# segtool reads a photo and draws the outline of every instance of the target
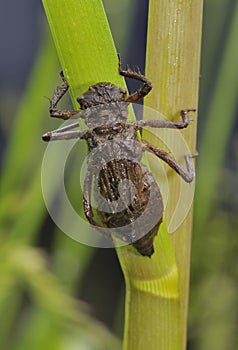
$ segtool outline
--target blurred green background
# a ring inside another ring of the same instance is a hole
[[[42,133],[57,127],[57,122],[48,118],[48,102],[45,96],[49,97],[60,80],[58,74],[60,69],[55,50],[40,0],[7,2],[2,5],[0,16],[1,35],[0,128],[0,164],[1,168],[0,203],[0,349],[14,350],[41,349],[120,349],[123,329],[124,299],[124,282],[114,249],[96,249],[76,243],[58,229],[51,220],[45,208],[41,190],[41,163],[46,145],[41,141]],[[195,198],[188,336],[188,350],[238,349],[238,309],[237,305],[238,281],[238,137],[237,109],[238,86],[238,0],[204,0],[204,15],[200,92],[196,199]],[[103,0],[117,49],[131,67],[139,66],[143,72],[144,67],[148,1]],[[69,179],[67,187],[76,206],[81,195],[76,189],[79,183],[79,175],[76,171]],[[66,98],[66,106],[70,105]]]

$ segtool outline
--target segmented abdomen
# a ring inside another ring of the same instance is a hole
[[[97,204],[97,212],[104,225],[109,228],[114,228],[114,233],[127,243],[132,243],[141,255],[150,256],[154,253],[153,241],[162,220],[163,210],[163,205],[161,193],[152,175],[142,163],[133,161],[126,159],[122,159],[118,160],[114,159],[100,170],[98,178],[95,179],[94,188],[94,194]]]

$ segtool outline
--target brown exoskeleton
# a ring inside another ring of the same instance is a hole
[[[140,254],[149,257],[154,253],[153,241],[162,220],[164,208],[161,194],[159,188],[152,175],[141,161],[143,151],[151,152],[164,161],[188,183],[194,179],[194,173],[191,161],[191,155],[185,155],[187,171],[181,166],[166,152],[153,146],[146,141],[138,138],[137,131],[146,126],[154,128],[173,128],[182,129],[188,127],[190,120],[188,113],[196,109],[181,110],[181,121],[155,120],[143,120],[127,123],[128,105],[137,101],[147,95],[152,88],[151,82],[139,72],[135,72],[129,69],[123,71],[119,56],[119,73],[123,76],[141,81],[143,85],[139,90],[127,97],[126,89],[118,87],[110,82],[103,82],[89,87],[88,91],[76,98],[82,110],[76,111],[57,110],[57,104],[68,89],[68,83],[61,72],[63,83],[56,90],[50,102],[50,116],[66,120],[83,118],[89,130],[75,130],[80,124],[75,123],[44,134],[42,137],[44,141],[77,139],[83,139],[87,141],[90,157],[88,161],[88,167],[84,183],[83,198],[85,215],[90,224],[98,227],[111,228],[124,242],[132,243]],[[100,219],[100,223],[95,220],[91,202],[92,187],[94,196],[98,204],[97,213]],[[156,216],[153,210],[156,206]],[[141,232],[137,236],[137,231]]]

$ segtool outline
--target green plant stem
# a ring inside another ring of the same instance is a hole
[[[88,89],[88,87],[101,81],[111,81],[116,84],[125,86],[123,78],[119,75],[117,70],[118,62],[116,52],[101,1],[95,0],[71,0],[67,1],[57,0],[43,0],[44,7],[46,12],[62,68],[65,76],[70,86],[70,91],[74,105],[78,108],[78,104],[75,98],[81,93]]]
[[[127,248],[120,260],[125,272],[127,286],[126,291],[127,295],[125,335],[124,342],[124,349],[139,349],[178,350],[185,349],[186,341],[188,290],[192,216],[192,209],[189,214],[176,233],[169,237],[163,225],[155,240],[155,253],[151,259],[133,256]],[[151,0],[149,8],[146,73],[148,78],[152,80],[154,88],[146,99],[146,105],[160,112],[173,120],[179,118],[179,111],[188,108],[196,108],[198,101],[198,91],[202,12],[202,1]],[[169,202],[166,211],[165,217],[171,218],[178,198],[180,179],[176,174],[170,177]],[[196,151],[196,117],[194,122],[182,133],[192,152]],[[171,135],[170,145],[174,142]]]
[[[147,101],[147,105],[161,112],[170,119],[178,118],[178,114],[181,109],[198,107],[198,93],[200,61],[202,18],[203,1],[160,0],[160,1],[150,1],[150,13],[148,33],[147,60],[146,64],[148,76],[154,79],[155,89]],[[173,332],[166,333],[171,341],[170,346],[166,349],[184,349],[186,346],[187,312],[189,285],[190,253],[192,221],[192,209],[186,219],[176,232],[170,237],[174,248],[178,273],[178,300],[177,304],[178,318],[174,322],[180,336],[173,343]],[[180,180],[175,173],[170,182],[169,202],[167,208],[167,217],[171,217],[177,199]],[[189,146],[191,153],[195,153],[196,149],[196,116],[193,116],[193,121],[187,129],[182,132],[184,138]]]

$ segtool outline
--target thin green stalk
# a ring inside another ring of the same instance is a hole
[[[101,1],[95,0],[72,0],[68,1],[56,0],[43,0],[44,7],[46,12],[62,68],[70,87],[70,91],[74,104],[78,109],[78,104],[75,99],[79,94],[87,90],[90,85],[98,83],[100,81],[110,81],[121,86],[125,84],[123,79],[118,73],[118,59]]]
[[[186,219],[176,232],[169,237],[163,224],[155,240],[155,254],[149,259],[135,256],[127,249],[120,258],[126,278],[127,289],[125,337],[124,342],[124,350],[143,349],[177,350],[185,349],[186,342],[188,292],[192,215],[191,209]],[[180,110],[188,108],[196,108],[198,103],[198,87],[200,54],[202,7],[202,1],[152,0],[149,6],[146,71],[153,84],[153,90],[146,100],[146,105],[160,112],[172,120],[178,119]],[[175,174],[169,177],[169,201],[164,218],[171,218],[179,195],[180,178]],[[196,149],[196,116],[193,116],[194,121],[182,134],[193,153]],[[172,132],[169,141],[175,150],[176,147]],[[144,136],[149,137],[145,132]]]
[[[110,81],[120,86],[126,86],[124,80],[118,73],[118,60],[116,51],[101,1],[95,0],[70,0],[66,2],[61,0],[43,0],[43,3],[57,50],[61,65],[70,87],[70,91],[73,103],[76,108],[79,108],[76,97],[86,90],[90,85],[95,84],[101,81]],[[78,271],[81,271],[81,254],[75,263],[68,249],[73,249],[69,241],[63,243],[67,244],[67,248],[57,246],[64,251],[64,255],[60,253],[60,258],[55,260],[55,268],[58,274],[62,274],[62,269],[61,264],[64,258],[67,259],[67,251],[71,256],[71,260],[75,268],[75,264],[78,264]],[[78,185],[78,173],[77,172],[74,179],[72,175],[72,185],[75,186],[75,178]],[[65,216],[64,211],[61,212],[62,218]],[[55,120],[56,124],[60,123]],[[72,221],[71,225],[75,224]],[[68,279],[68,276],[63,277]],[[80,154],[80,160],[82,155]]]

